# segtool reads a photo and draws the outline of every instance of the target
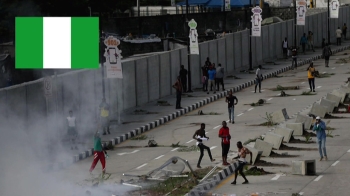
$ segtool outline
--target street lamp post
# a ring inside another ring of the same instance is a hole
[[[141,33],[142,35],[141,30],[141,25],[140,10],[140,0],[137,0],[137,11],[138,15],[137,13],[138,21],[138,31],[139,37],[141,37]]]
[[[101,10],[99,7],[99,30],[100,48],[99,46],[100,50],[100,55],[98,56],[100,56],[99,60],[101,67],[102,83],[102,87],[103,99],[105,99],[105,82],[104,75],[105,77],[104,68],[103,58],[104,50],[104,41],[102,28],[101,21]]]
[[[327,22],[328,36],[328,44],[330,44],[330,11],[329,4],[329,0],[328,0],[327,5],[328,12],[327,10],[328,14]]]
[[[249,43],[250,47],[249,48],[249,70],[253,70],[252,63],[252,22],[250,22],[250,30]],[[250,8],[251,9],[252,8],[252,4],[251,0],[250,1]],[[252,11],[250,9],[250,14],[251,17],[250,18],[252,17]]]
[[[294,3],[294,46],[296,49],[297,45],[297,35],[296,37],[297,31],[297,13],[296,4],[296,0],[294,0],[293,5]]]
[[[190,30],[188,25],[186,25],[187,27],[187,42],[188,58],[188,91],[186,92],[190,93],[193,92],[191,88],[191,68],[190,55],[191,57],[190,52],[190,43],[189,30]],[[185,19],[187,24],[189,22],[188,15],[189,8],[189,4],[188,0],[186,0],[186,15]]]

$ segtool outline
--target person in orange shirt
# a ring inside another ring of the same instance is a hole
[[[230,147],[230,141],[231,137],[229,131],[229,127],[228,129],[226,121],[225,121],[222,122],[222,127],[219,131],[219,135],[218,136],[222,139],[221,143],[222,149],[222,155],[223,165],[228,166],[226,165],[230,165],[227,161],[227,157]]]
[[[308,73],[308,80],[310,88],[310,93],[311,91],[315,92],[315,78],[316,70],[313,66],[313,62],[312,61],[307,69]]]

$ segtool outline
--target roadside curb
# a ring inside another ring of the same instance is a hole
[[[114,138],[109,141],[102,144],[103,147],[106,147],[108,145],[116,145],[121,143],[124,141],[153,129],[159,126],[177,118],[183,115],[199,108],[217,100],[226,96],[231,89],[234,92],[238,92],[241,90],[251,86],[255,84],[255,80],[253,79],[249,81],[238,85],[234,87],[223,92],[218,93],[204,99],[182,109],[178,110],[163,117],[154,121],[148,123],[135,129],[130,131],[127,133],[120,136]],[[74,163],[89,157],[93,155],[93,148],[90,148],[78,154],[77,154],[72,157],[71,161],[67,161],[65,164],[61,162],[57,164],[61,167]],[[263,75],[263,79],[271,78],[279,74],[288,71],[293,67],[289,65],[285,67]],[[297,63],[298,66],[304,65],[310,63],[315,60],[321,59],[323,55],[317,55],[315,56],[304,60]],[[345,46],[340,48],[332,50],[332,53],[337,53],[345,50],[350,49],[350,46]]]

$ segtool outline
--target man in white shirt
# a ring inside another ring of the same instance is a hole
[[[288,60],[288,54],[287,56],[288,52],[288,43],[287,38],[286,36],[282,43],[283,54],[286,60],[287,58]]]
[[[69,116],[67,118],[68,133],[69,139],[71,142],[71,149],[72,151],[74,146],[76,150],[77,148],[78,150],[75,140],[77,136],[76,125],[76,118],[77,117],[73,116],[73,112],[71,111],[69,111]]]
[[[341,41],[342,31],[339,26],[337,30],[336,30],[337,44],[337,45],[341,45]]]
[[[258,84],[259,86],[259,93],[261,93],[261,82],[263,78],[261,73],[261,69],[262,67],[263,66],[259,65],[257,71],[256,69],[256,74],[255,89],[255,94],[256,92]]]

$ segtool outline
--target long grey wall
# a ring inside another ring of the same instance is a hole
[[[43,92],[42,80],[0,90],[0,115],[1,119],[15,120],[10,117],[16,116],[16,126],[20,128],[40,126],[45,125],[48,117],[50,122],[65,125],[64,120],[69,110],[73,110],[81,123],[87,128],[92,127],[98,116],[98,107],[102,98],[102,81],[101,70],[81,70],[54,78],[54,92],[48,103],[48,109]],[[113,118],[116,118],[116,113],[130,109],[175,93],[171,85],[175,82],[182,63],[188,70],[188,57],[186,48],[175,50],[133,60],[126,60],[122,63],[124,79],[105,79],[106,97],[111,106]],[[227,73],[239,70],[246,69],[249,64],[249,29],[231,34],[227,34],[224,38],[210,41],[199,44],[200,55],[190,55],[192,82],[192,87],[201,87],[202,68],[207,57],[215,64],[221,63]],[[262,27],[261,37],[252,37],[252,44],[253,66],[282,57],[282,41],[286,36],[291,47],[294,43],[294,20],[290,20]],[[323,38],[327,38],[327,12],[307,16],[305,26],[297,26],[297,45],[303,33],[314,31],[314,46],[320,46]],[[336,41],[335,33],[336,28],[344,23],[350,24],[350,7],[341,7],[340,12],[340,19],[330,19],[331,42]],[[42,122],[36,120],[42,118]],[[33,125],[34,121],[38,123]]]

